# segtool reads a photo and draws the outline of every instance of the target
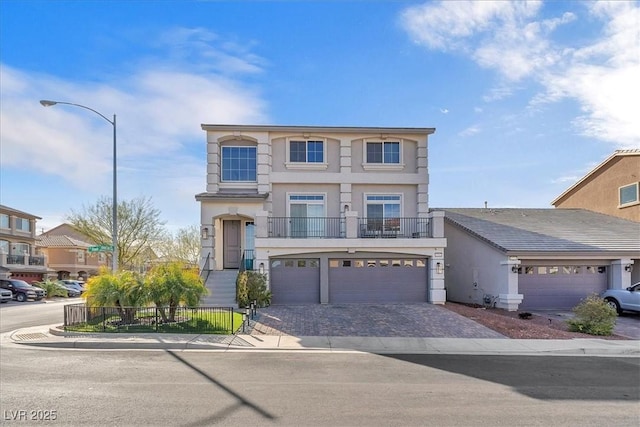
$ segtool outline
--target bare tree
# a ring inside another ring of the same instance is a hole
[[[177,230],[174,234],[169,233],[163,238],[161,243],[158,247],[158,253],[164,260],[178,262],[192,266],[198,266],[200,251],[200,238],[199,227],[196,225],[191,225]]]
[[[164,223],[159,219],[160,211],[153,206],[151,198],[140,197],[129,201],[125,200],[119,202],[117,207],[118,225],[118,256],[122,266],[121,268],[130,269],[139,263],[144,254],[153,249],[161,241],[164,234]],[[82,212],[71,211],[66,220],[80,232],[87,236],[94,243],[100,245],[110,245],[112,241],[112,203],[109,197],[101,197],[94,206],[83,207]]]

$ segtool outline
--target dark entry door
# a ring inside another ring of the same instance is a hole
[[[241,229],[239,220],[225,220],[223,223],[224,256],[223,268],[228,269],[238,269],[241,261]]]

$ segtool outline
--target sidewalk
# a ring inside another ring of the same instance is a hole
[[[418,338],[396,337],[353,337],[266,335],[224,335],[148,334],[90,334],[68,333],[59,329],[54,325],[20,329],[2,335],[2,345],[23,345],[35,347],[56,348],[123,350],[139,349],[233,351],[301,351],[324,352],[362,352],[382,354],[398,353],[411,354],[454,354],[477,355],[608,356],[640,357],[640,340],[607,340],[595,338],[591,339],[556,340],[525,340],[482,338]]]

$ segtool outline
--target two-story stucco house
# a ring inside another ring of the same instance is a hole
[[[46,258],[42,255],[37,253],[36,242],[36,223],[41,217],[6,206],[0,205],[0,276],[11,277],[29,282],[40,281],[47,277],[47,267]]]
[[[316,303],[417,302],[444,303],[446,299],[444,284],[444,221],[442,212],[431,212],[428,203],[428,137],[434,132],[433,128],[323,127],[313,126],[226,125],[203,125],[207,138],[207,178],[206,191],[195,196],[201,205],[202,265],[212,297],[209,304],[235,304],[235,279],[239,269],[246,268],[266,272],[274,304]]]
[[[557,208],[580,208],[633,221],[640,222],[640,149],[630,149],[616,151],[553,201],[552,205]]]

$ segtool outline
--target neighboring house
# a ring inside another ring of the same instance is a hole
[[[201,204],[202,258],[201,266],[208,278],[207,286],[212,290],[214,304],[231,304],[235,302],[234,282],[238,269],[247,268],[267,273],[273,303],[410,302],[444,303],[446,299],[444,287],[444,226],[441,212],[431,213],[428,206],[428,170],[427,141],[434,128],[410,128],[216,125],[201,125],[207,134],[207,191],[195,196]]]
[[[618,150],[571,187],[550,203],[557,208],[580,208],[638,222],[640,222],[640,149],[633,149],[629,150]]]
[[[36,221],[42,218],[35,215],[20,211],[0,204],[0,267],[6,268],[3,275],[30,282],[40,281],[47,277],[47,266],[45,257],[36,252]]]
[[[609,289],[623,289],[640,280],[640,223],[626,220],[581,209],[445,209],[445,234],[448,244],[445,260],[445,271],[448,299],[456,302],[492,305],[510,310],[523,309],[571,309],[585,296]]]

